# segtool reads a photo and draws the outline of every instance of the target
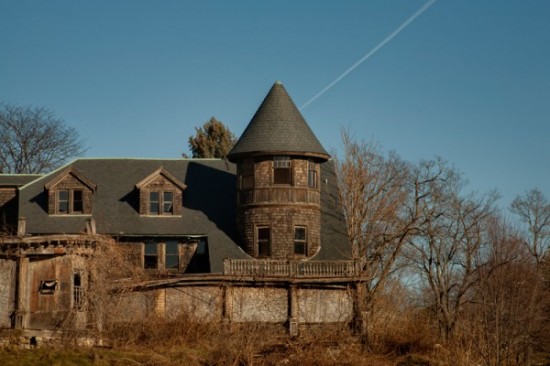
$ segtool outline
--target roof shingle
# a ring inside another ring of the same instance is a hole
[[[238,141],[228,155],[230,161],[235,162],[244,156],[272,154],[296,154],[317,157],[325,161],[330,157],[318,140],[281,83],[277,81],[272,87]]]

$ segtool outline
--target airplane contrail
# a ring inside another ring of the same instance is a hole
[[[404,22],[375,47],[354,64],[318,93],[298,109],[302,110],[303,109],[313,102],[336,84],[343,78],[360,65],[374,54],[381,48],[390,41],[418,17],[424,13],[428,8],[434,4],[438,0],[429,0],[420,8]]]

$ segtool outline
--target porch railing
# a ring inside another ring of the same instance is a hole
[[[280,277],[313,278],[353,277],[358,275],[359,271],[356,261],[310,261],[288,260],[273,260],[263,259],[253,260],[231,259],[224,259],[224,275]]]

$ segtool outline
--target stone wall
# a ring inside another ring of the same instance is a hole
[[[273,161],[273,156],[257,158],[254,162],[254,182],[253,187],[239,187],[238,194],[239,210],[237,220],[243,248],[250,256],[259,257],[256,233],[258,227],[269,227],[271,236],[269,257],[276,259],[303,257],[303,254],[294,254],[294,227],[299,226],[307,228],[307,244],[306,257],[310,257],[316,254],[320,248],[320,223],[321,219],[319,181],[310,188],[308,182],[308,174],[310,167],[309,159],[305,157],[291,157],[291,179],[290,184],[274,184]],[[310,166],[316,173],[316,180],[320,177],[319,165],[316,161]],[[239,166],[239,174],[243,171]]]
[[[351,322],[353,317],[353,295],[346,289],[329,289],[299,288],[295,293],[295,298],[291,301],[291,287],[250,287],[226,284],[221,286],[211,285],[187,286],[128,293],[114,299],[114,303],[109,312],[115,321],[132,322],[138,322],[153,315],[162,317],[170,320],[182,316],[188,316],[195,321],[218,322],[224,320],[229,322],[242,323],[285,323],[290,319],[292,312],[291,305],[297,309],[297,323],[302,324],[347,323]]]
[[[320,248],[320,228],[321,214],[319,209],[315,207],[275,206],[260,206],[258,207],[250,207],[243,211],[240,218],[241,222],[240,229],[245,251],[251,255],[257,256],[256,231],[258,227],[266,226],[270,227],[271,233],[271,258],[279,259],[294,258],[294,226],[302,226],[307,228],[307,257],[312,256],[318,252]]]

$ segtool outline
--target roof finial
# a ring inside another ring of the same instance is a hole
[[[278,80],[276,80],[275,83],[277,85],[282,85],[282,82]]]

